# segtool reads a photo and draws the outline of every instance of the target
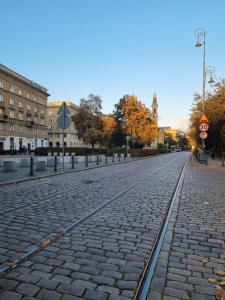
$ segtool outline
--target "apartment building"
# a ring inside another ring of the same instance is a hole
[[[57,123],[58,116],[57,114],[63,102],[59,101],[55,101],[57,102],[48,102],[47,108],[48,114],[48,130],[49,146],[52,147],[62,147],[63,143],[63,130],[58,128]],[[78,137],[76,129],[72,120],[70,126],[66,129],[64,131],[64,143],[65,147],[87,147],[89,146],[82,141],[84,140],[79,140]],[[71,118],[76,115],[77,112],[79,108],[78,106],[69,101],[65,102],[70,111],[70,116]]]
[[[0,153],[6,150],[14,150],[19,151],[28,150],[28,151],[36,149],[38,147],[44,147],[48,146],[48,134],[47,111],[47,100],[49,95],[47,89],[17,73],[1,64],[0,65]]]

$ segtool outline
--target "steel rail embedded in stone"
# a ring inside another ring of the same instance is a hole
[[[150,176],[163,168],[177,160],[178,159],[172,159],[174,160],[170,161],[149,173],[148,173],[135,183],[118,194],[112,198],[100,205],[96,208],[71,224],[65,228],[63,232],[61,233],[54,234],[53,238],[45,240],[37,246],[35,245],[31,246],[29,251],[20,257],[16,259],[11,259],[6,265],[1,268],[0,269],[0,277],[4,276],[5,274],[14,269],[33,256],[37,254],[50,245],[55,241],[59,239],[69,232],[96,213],[109,204],[136,186]]]
[[[175,187],[169,203],[168,205],[166,214],[164,218],[160,227],[159,232],[155,240],[150,254],[144,270],[139,284],[136,291],[135,295],[134,300],[146,300],[148,295],[154,272],[158,259],[163,242],[164,237],[168,226],[170,217],[172,212],[175,201],[179,196],[178,196],[180,193],[182,189],[184,176],[186,169],[188,158],[187,158],[181,171]]]

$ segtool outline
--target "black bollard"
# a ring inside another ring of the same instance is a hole
[[[55,154],[54,161],[54,172],[57,172],[57,156]]]
[[[97,165],[99,165],[99,154],[97,154]]]
[[[126,159],[126,154],[124,152],[124,162]]]
[[[108,162],[107,155],[105,155],[105,162],[107,165]]]
[[[33,170],[33,156],[31,156],[30,159],[30,176],[33,176],[34,175]]]
[[[74,155],[72,155],[72,169],[74,169],[74,164],[75,160]]]
[[[118,153],[119,163],[120,161],[120,153]]]
[[[114,152],[112,155],[112,162],[114,163],[115,160],[114,156]]]
[[[88,155],[86,155],[86,167],[88,167]]]

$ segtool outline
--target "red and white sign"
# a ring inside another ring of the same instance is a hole
[[[208,123],[208,120],[205,114],[203,114],[200,119],[199,122],[200,123]]]
[[[200,136],[201,139],[206,139],[208,135],[207,132],[200,132],[199,136]]]
[[[207,123],[201,123],[199,126],[199,130],[203,132],[204,132],[208,131],[209,127]]]

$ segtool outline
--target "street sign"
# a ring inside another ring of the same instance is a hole
[[[63,129],[65,129],[69,127],[71,122],[70,117],[68,115],[71,113],[65,102],[63,102],[57,114],[59,115],[58,119],[57,120],[57,124],[58,128]]]
[[[65,152],[64,133],[64,129],[68,128],[70,126],[71,120],[69,116],[67,115],[70,115],[70,111],[65,102],[63,102],[57,114],[58,114],[57,124],[58,128],[62,129],[62,138],[63,144],[62,142],[63,154],[63,170],[64,168],[64,158]]]
[[[203,114],[200,119],[199,122],[200,123],[208,123],[208,120],[205,114]]]
[[[199,126],[199,130],[203,132],[204,132],[208,131],[209,127],[210,126],[206,123],[201,123]]]
[[[60,115],[57,120],[57,124],[58,128],[63,129],[65,129],[69,127],[71,122],[71,120],[69,116],[65,115]]]
[[[200,135],[200,138],[204,140],[205,139],[206,139],[208,135],[207,132],[200,132],[199,137]]]
[[[71,114],[71,113],[65,102],[63,102],[58,112],[56,113],[59,115],[66,115]]]

